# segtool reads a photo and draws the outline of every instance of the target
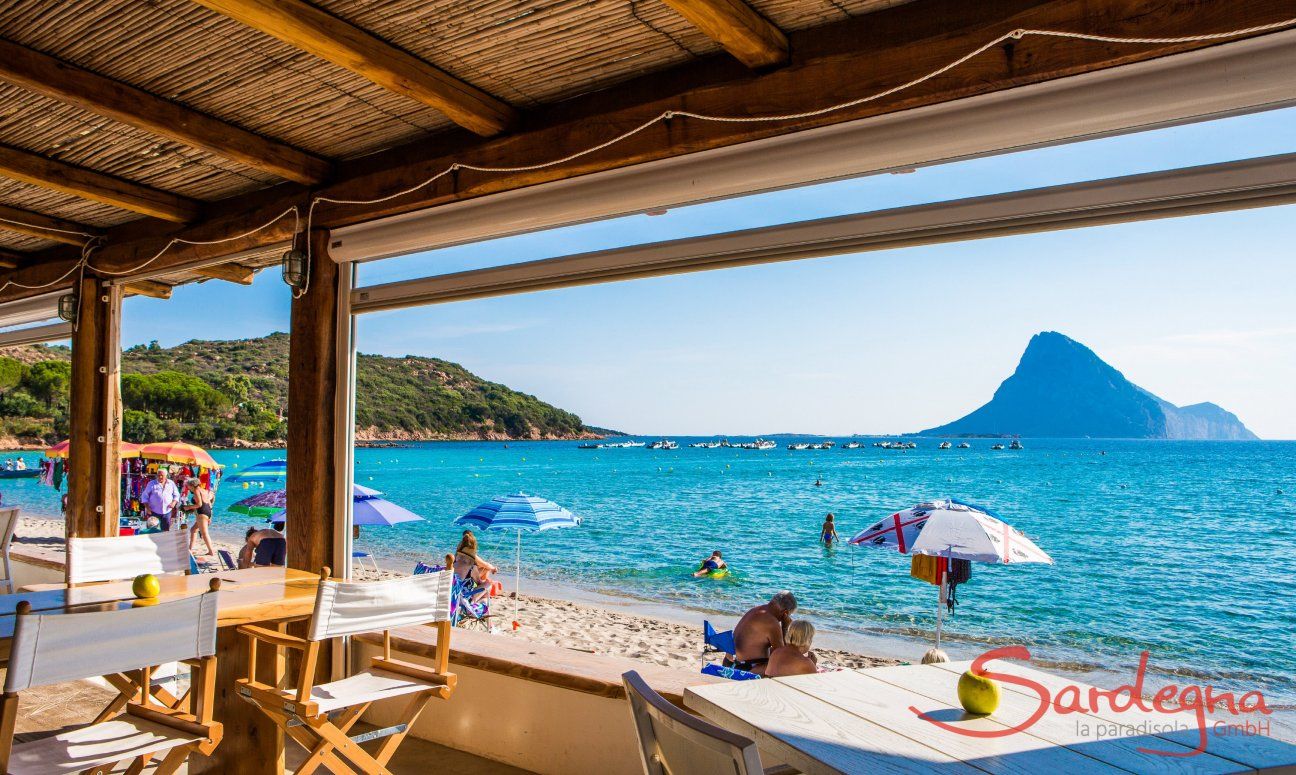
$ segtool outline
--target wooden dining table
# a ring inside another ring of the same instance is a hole
[[[1205,752],[1192,753],[1198,742],[1196,718],[1190,711],[1171,715],[1152,711],[1115,712],[1103,701],[1097,712],[1059,713],[1051,707],[1037,721],[1017,731],[1041,706],[1041,695],[1032,688],[1001,681],[1000,707],[988,717],[965,714],[957,698],[958,679],[971,663],[957,662],[937,665],[905,665],[696,686],[685,690],[685,705],[717,725],[755,740],[763,752],[809,775],[845,773],[1083,773],[1223,773],[1289,770],[1296,767],[1296,746],[1267,734],[1217,733],[1214,721],[1241,724],[1258,717],[1209,717]],[[993,670],[1029,679],[1046,688],[1052,697],[1066,685],[1076,685],[1085,698],[1090,686],[1017,663],[993,662]]]
[[[215,718],[224,724],[224,738],[210,756],[192,755],[189,765],[189,773],[248,773],[252,775],[281,775],[284,770],[284,741],[282,730],[251,704],[238,697],[234,680],[248,676],[246,639],[236,632],[237,625],[253,623],[279,628],[285,620],[308,615],[313,611],[320,575],[291,568],[267,567],[183,576],[160,576],[158,603],[207,592],[212,578],[221,579],[217,608],[217,662]],[[8,661],[18,602],[25,600],[31,604],[33,613],[49,615],[127,609],[140,605],[127,581],[68,587],[47,585],[10,595],[0,595],[0,661]],[[263,649],[258,660],[262,675],[272,674],[276,680],[285,668],[272,649]],[[87,633],[87,647],[93,647],[93,633]]]

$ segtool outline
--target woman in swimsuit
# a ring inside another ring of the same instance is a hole
[[[192,513],[195,521],[190,530],[189,548],[191,553],[195,540],[200,534],[207,547],[206,555],[214,555],[215,551],[209,533],[210,524],[213,514],[214,495],[209,487],[205,486],[197,477],[191,477],[185,482],[192,497],[192,502],[182,507],[184,511]]]
[[[834,514],[828,513],[821,529],[821,542],[827,547],[831,547],[834,542],[840,543],[840,539],[836,531],[834,521]]]
[[[490,575],[498,571],[497,567],[481,558],[477,555],[477,541],[474,534],[469,530],[465,530],[454,555],[454,571],[460,578],[470,582],[479,589],[471,596],[472,602],[477,602],[488,594],[492,580]]]

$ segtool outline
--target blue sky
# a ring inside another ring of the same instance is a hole
[[[1136,383],[1177,404],[1211,400],[1236,413],[1263,438],[1296,438],[1290,386],[1296,383],[1296,266],[1291,259],[1296,236],[1296,206],[854,255],[577,288],[365,315],[357,328],[362,352],[434,355],[578,413],[588,422],[642,434],[905,432],[946,422],[982,404],[1013,369],[1030,335],[1041,330],[1059,330],[1086,344]],[[662,217],[637,216],[367,264],[361,270],[362,285],[649,241],[1296,150],[1289,133],[1295,109],[922,169],[909,175],[883,175],[673,210]],[[242,338],[288,328],[288,291],[272,269],[248,289],[218,282],[178,289],[171,300],[128,299],[123,335],[126,346],[156,339],[166,346],[191,338]]]

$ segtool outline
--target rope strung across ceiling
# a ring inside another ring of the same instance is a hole
[[[1277,22],[1224,32],[1174,37],[1124,37],[1041,29],[1018,28],[997,37],[923,75],[876,93],[808,111],[760,116],[725,116],[682,110],[666,110],[630,129],[602,142],[554,159],[527,165],[507,166],[485,166],[462,162],[454,162],[418,183],[385,196],[369,199],[343,199],[320,195],[311,197],[306,216],[306,231],[310,232],[316,207],[321,203],[340,205],[373,205],[397,199],[429,186],[445,176],[464,170],[490,174],[503,174],[527,172],[563,165],[618,144],[645,131],[657,124],[677,119],[687,119],[717,123],[763,123],[802,120],[853,108],[915,87],[952,70],[1000,44],[1030,37],[1053,37],[1114,44],[1139,45],[1171,45],[1215,41],[1296,27],[1296,17]],[[127,270],[110,270],[91,264],[92,253],[102,246],[104,238],[74,231],[58,229],[6,219],[0,221],[40,229],[70,233],[88,237],[79,260],[72,268],[51,282],[29,286],[10,279],[0,285],[0,293],[11,286],[32,290],[56,286],[76,272],[88,269],[100,275],[125,276],[141,271],[158,260],[177,244],[200,245],[216,245],[240,240],[272,226],[290,214],[294,217],[294,235],[301,232],[299,205],[293,205],[268,221],[234,236],[204,241],[174,237],[150,258]],[[306,293],[308,285],[293,294],[297,298]]]

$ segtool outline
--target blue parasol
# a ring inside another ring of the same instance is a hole
[[[512,495],[499,496],[474,508],[453,522],[458,525],[488,530],[517,530],[517,556],[515,568],[515,596],[520,590],[521,531],[541,531],[553,529],[576,527],[581,524],[581,518],[554,502],[546,499],[520,493]]]

